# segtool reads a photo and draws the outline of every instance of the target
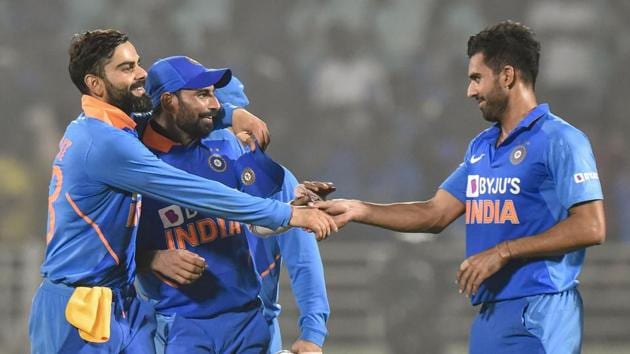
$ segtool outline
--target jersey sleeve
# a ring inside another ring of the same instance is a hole
[[[217,129],[225,128],[232,125],[232,115],[234,110],[238,108],[243,108],[249,105],[249,100],[244,91],[244,86],[240,80],[237,77],[233,76],[229,83],[225,87],[215,90],[215,94],[222,107],[222,112],[216,126]]]
[[[144,146],[139,140],[129,133],[120,130],[111,133],[97,136],[86,156],[85,164],[88,175],[96,180],[116,188],[149,196],[160,200],[228,219],[274,228],[288,225],[291,215],[291,207],[285,203],[251,196],[225,186],[218,182],[205,179],[175,168],[161,161]]]
[[[465,203],[466,197],[466,193],[468,173],[468,169],[467,162],[469,159],[470,153],[474,140],[469,144],[469,145],[465,155],[464,160],[451,174],[440,186],[439,188],[444,190],[448,192],[463,203]]]
[[[564,129],[555,136],[550,137],[546,157],[547,169],[555,185],[557,196],[564,207],[568,209],[574,205],[583,202],[603,199],[603,194],[591,145],[587,137],[581,132],[571,127]]]
[[[325,283],[324,272],[322,263],[316,239],[312,233],[307,232],[300,228],[293,228],[277,237],[283,261],[288,271],[292,289],[300,314],[298,322],[301,334],[300,338],[314,343],[318,345],[323,346],[327,331],[326,323],[330,312]],[[292,173],[285,168],[285,176],[282,191],[276,194],[277,199],[287,202],[294,198],[294,189],[298,182]]]

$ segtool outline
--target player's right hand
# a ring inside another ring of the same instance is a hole
[[[150,269],[173,280],[181,285],[186,285],[192,283],[201,277],[207,266],[205,259],[195,253],[189,251],[184,249],[170,249],[166,250],[156,250],[150,263]]]
[[[322,210],[333,217],[335,224],[340,228],[344,227],[349,222],[358,220],[358,216],[362,209],[362,205],[360,201],[356,200],[336,199],[326,201],[321,201],[313,203],[313,206]]]
[[[315,233],[316,239],[320,241],[328,237],[333,232],[337,232],[338,230],[337,226],[331,216],[316,208],[306,207],[292,206],[293,211],[289,225],[296,227],[301,227],[309,230]]]
[[[232,127],[235,134],[242,132],[246,132],[253,135],[263,150],[269,145],[271,140],[269,130],[266,123],[261,119],[243,108],[238,108],[233,111],[232,118]]]

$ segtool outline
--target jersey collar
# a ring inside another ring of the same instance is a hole
[[[507,138],[500,145],[508,144],[522,131],[529,129],[542,117],[550,112],[548,104],[544,103],[538,105],[531,110],[529,112],[509,134]],[[488,137],[488,141],[493,145],[501,131],[500,123],[494,123],[494,129],[491,129]]]
[[[178,146],[182,144],[176,142],[161,134],[153,128],[153,124],[157,124],[152,120],[148,122],[142,137],[142,142],[148,147],[152,149],[164,153],[168,153],[174,146]]]
[[[96,98],[88,95],[83,95],[81,99],[82,109],[86,116],[100,120],[110,125],[120,129],[128,128],[132,130],[135,129],[136,125],[132,118],[117,107]]]

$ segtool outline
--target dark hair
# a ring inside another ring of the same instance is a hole
[[[476,54],[481,52],[484,56],[485,64],[493,70],[496,75],[505,65],[512,65],[516,70],[521,71],[523,82],[531,83],[534,88],[538,72],[540,52],[540,43],[535,39],[535,35],[531,29],[519,23],[507,20],[489,27],[469,38],[467,52],[469,58]]]
[[[69,63],[68,68],[71,79],[80,92],[84,94],[89,94],[89,90],[84,81],[86,74],[93,74],[103,78],[104,76],[104,67],[106,63],[112,56],[117,46],[128,41],[127,35],[116,30],[110,29],[98,29],[74,35],[69,50]]]

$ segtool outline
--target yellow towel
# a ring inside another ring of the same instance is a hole
[[[110,336],[110,322],[112,298],[112,292],[110,288],[104,287],[76,287],[68,302],[65,311],[65,315],[68,322],[79,330],[80,337],[87,341],[97,343],[102,343],[108,341]]]

